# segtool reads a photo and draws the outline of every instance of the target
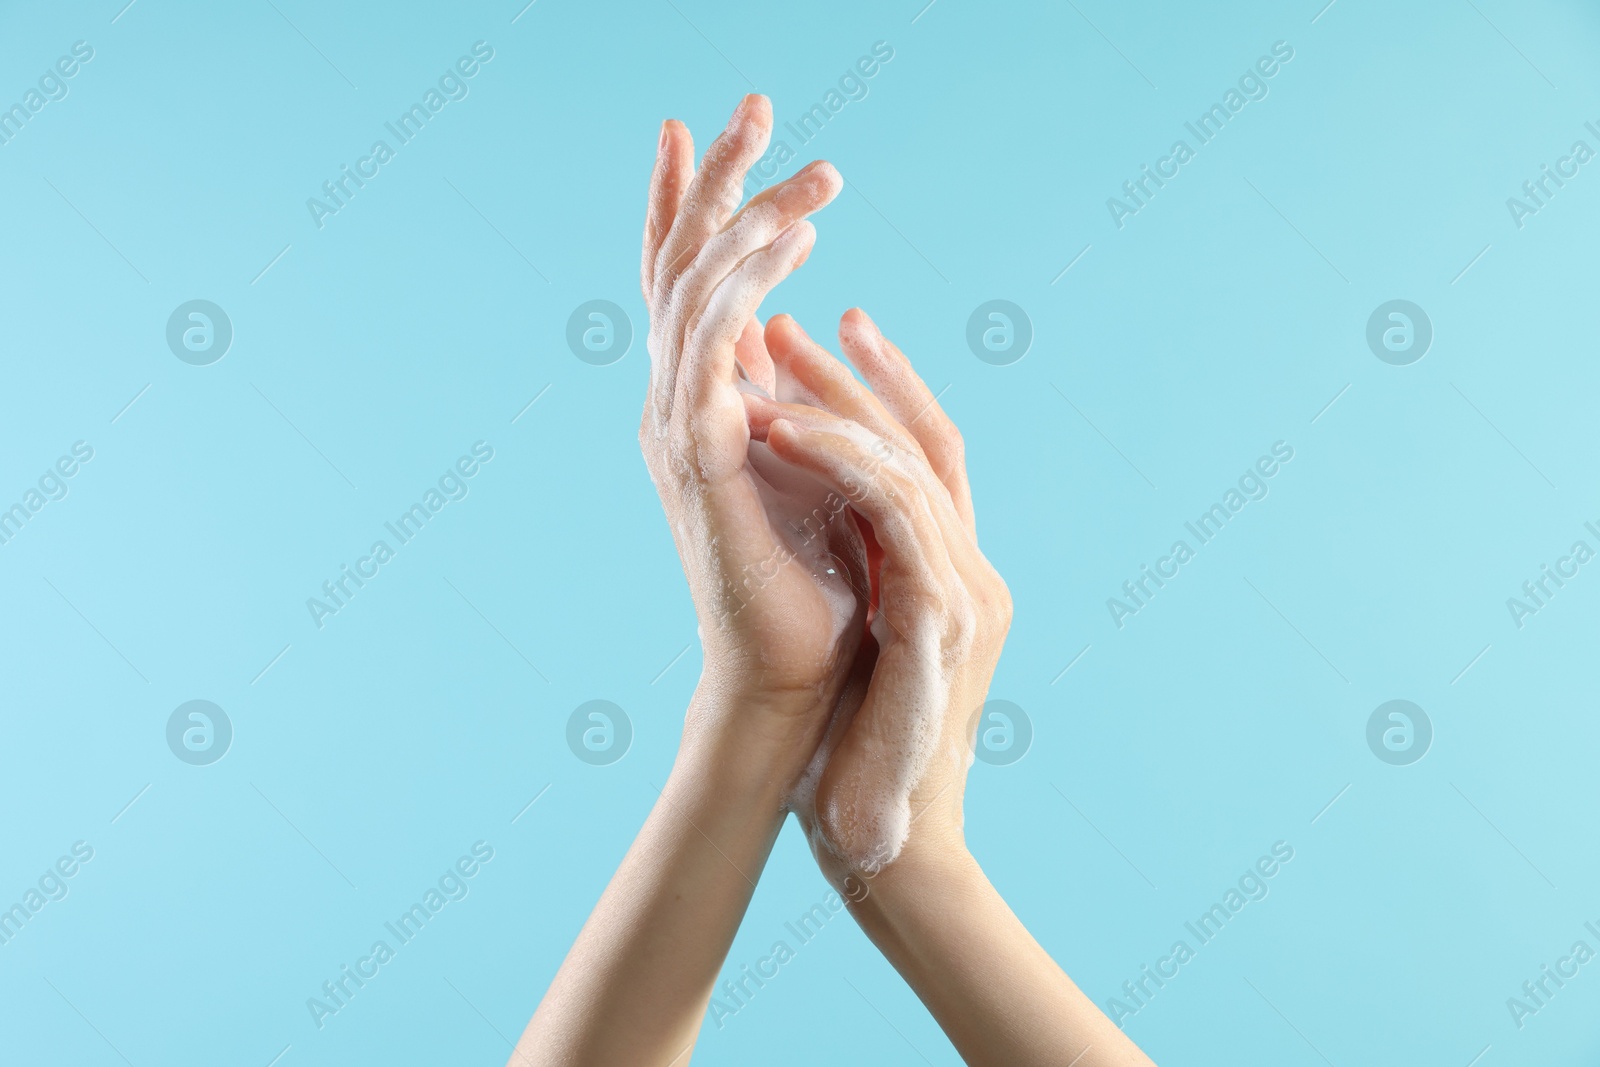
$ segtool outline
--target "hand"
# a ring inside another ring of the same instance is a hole
[[[692,1050],[719,972],[782,822],[785,799],[808,826],[819,859],[832,875],[883,872],[870,898],[852,897],[852,912],[974,1066],[1056,1063],[1068,1048],[1083,1067],[1149,1064],[1055,965],[994,891],[961,842],[961,804],[975,718],[1010,620],[1010,596],[976,545],[959,436],[905,360],[858,311],[845,314],[840,339],[875,395],[781,315],[761,329],[752,317],[764,295],[807,257],[815,233],[803,218],[836,196],[841,180],[826,164],[815,164],[736,211],[743,172],[761,155],[770,133],[770,106],[748,96],[691,180],[692,144],[679,123],[663,127],[645,232],[642,283],[650,309],[651,388],[640,430],[641,445],[674,533],[700,619],[707,662],[672,775],[513,1051],[512,1064],[676,1063]]]
[[[784,819],[783,799],[815,749],[860,635],[864,612],[837,568],[822,566],[825,547],[861,542],[841,513],[807,525],[788,509],[824,492],[814,483],[799,483],[751,441],[739,392],[740,369],[772,391],[777,375],[753,316],[762,298],[809,254],[815,232],[804,217],[834,198],[842,182],[827,164],[814,164],[737,210],[743,174],[762,153],[771,131],[770,104],[750,95],[693,174],[691,138],[679,122],[664,123],[650,192],[640,279],[650,312],[651,382],[638,438],[669,520],[699,616],[706,663],[676,762],[647,820],[542,1000],[513,1055],[512,1065],[678,1064],[694,1046],[717,975]]]
[[[818,513],[816,483],[759,469],[765,449],[752,446],[740,394],[740,370],[770,392],[776,388],[775,373],[754,314],[763,297],[809,255],[816,231],[804,218],[833,199],[843,184],[835,169],[821,161],[758,195],[737,212],[744,175],[768,145],[772,119],[766,97],[746,96],[691,178],[693,146],[688,130],[675,120],[664,124],[649,196],[641,279],[650,314],[651,381],[638,439],[673,532],[696,607],[705,655],[702,694],[690,714],[722,727],[748,714],[753,703],[792,711],[776,732],[796,776],[819,736],[860,638],[862,609],[830,555],[860,555],[859,541],[837,513]]]
[[[872,875],[909,847],[946,848],[962,844],[961,811],[976,719],[1009,627],[1012,605],[1006,585],[978,548],[961,437],[904,355],[858,309],[843,316],[840,345],[872,389],[863,388],[847,369],[788,322],[767,329],[773,360],[817,400],[815,405],[786,404],[749,394],[744,397],[752,433],[779,459],[814,476],[849,500],[868,541],[881,546],[881,570],[856,581],[858,595],[875,597],[870,639],[859,652],[851,684],[827,732],[816,765],[814,799],[799,815],[819,842],[850,871]]]

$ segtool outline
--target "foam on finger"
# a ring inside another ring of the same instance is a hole
[[[656,279],[659,297],[661,285],[669,285],[691,263],[705,241],[720,228],[739,206],[746,172],[764,152],[771,133],[771,106],[766,98],[752,93],[741,101],[721,135],[709,147],[684,196],[670,232],[666,236],[657,259]]]
[[[803,220],[792,225],[768,247],[750,256],[715,288],[699,318],[690,325],[678,379],[678,391],[674,406],[674,419],[683,418],[691,428],[716,405],[738,404],[735,346],[766,294],[808,256],[815,234],[814,228]],[[732,442],[722,439],[701,455],[702,471],[738,469],[747,458],[726,453]]]
[[[869,317],[859,309],[853,309],[841,319],[839,331],[841,345],[846,355],[861,372],[886,408],[904,423],[908,420],[914,421],[931,399],[931,393],[922,382],[907,373],[908,368],[886,347],[887,343]]]

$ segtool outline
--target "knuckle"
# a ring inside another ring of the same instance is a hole
[[[728,243],[743,247],[758,247],[771,241],[776,235],[776,225],[780,215],[779,205],[774,198],[746,205],[726,230],[719,234]]]
[[[671,300],[678,286],[679,280],[691,269],[699,254],[700,246],[687,240],[683,243],[668,242],[658,255],[655,273],[654,298],[655,303],[663,303]]]
[[[886,562],[884,568],[884,579],[880,591],[880,610],[896,621],[896,626],[907,638],[917,642],[936,644],[944,639],[951,614],[946,591],[930,576],[905,567],[893,566]]]
[[[952,468],[958,469],[964,466],[966,453],[965,439],[948,418],[944,418],[940,441],[941,449],[945,462]]]
[[[666,435],[663,451],[663,458],[668,468],[672,470],[682,472],[693,468],[695,451],[693,439],[689,434],[680,432],[671,432]]]
[[[984,606],[987,617],[1002,631],[1008,630],[1014,615],[1014,601],[1006,583],[991,567],[988,579],[984,584]]]
[[[904,507],[916,499],[919,489],[915,481],[905,473],[886,464],[880,465],[869,463],[860,471],[860,477],[869,486],[875,483],[880,487],[880,494],[888,502]],[[913,513],[911,520],[915,531],[922,532],[921,518]]]
[[[979,630],[978,614],[970,603],[964,603],[959,610],[948,613],[949,620],[945,645],[947,650],[963,654],[972,648],[976,641]]]
[[[885,410],[882,414],[882,433],[874,432],[874,443],[870,450],[874,463],[886,464],[898,454],[904,454],[914,461],[930,462],[926,449],[913,432],[907,428]],[[854,378],[842,368],[837,368],[838,376],[834,381],[848,389],[856,389]]]
[[[946,422],[949,426],[947,433],[947,445],[952,455],[959,459],[964,459],[966,451],[965,439],[958,429],[947,418]]]

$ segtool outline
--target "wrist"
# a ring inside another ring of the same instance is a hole
[[[971,914],[983,905],[994,890],[957,829],[953,834],[927,835],[908,843],[902,854],[874,875],[854,874],[847,880],[844,893],[853,915],[866,934],[898,966],[918,954],[916,947],[927,940],[922,931],[948,923],[952,913]]]
[[[713,790],[731,802],[760,805],[781,812],[783,800],[803,770],[820,740],[822,722],[826,721],[811,695],[744,692],[720,686],[703,677],[690,703],[672,776],[682,784]]]
[[[874,874],[852,873],[849,897],[861,904],[863,913],[883,915],[926,905],[930,899],[948,891],[986,878],[969,850],[960,827],[925,826],[919,822],[898,856]]]

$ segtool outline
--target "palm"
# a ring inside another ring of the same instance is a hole
[[[784,691],[815,691],[830,696],[856,650],[864,607],[858,600],[852,576],[864,573],[862,540],[849,523],[843,500],[814,481],[776,463],[760,443],[749,444],[746,463],[710,485],[704,501],[709,527],[720,532],[725,549],[716,561],[724,597],[718,605],[700,604],[703,629],[708,620],[721,632],[726,653],[744,660],[741,666],[757,671],[765,686]]]

